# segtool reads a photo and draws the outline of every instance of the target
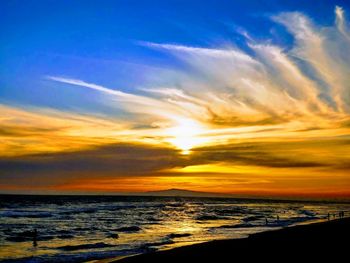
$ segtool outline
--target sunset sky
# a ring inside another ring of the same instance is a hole
[[[234,194],[241,196],[268,196],[350,198],[350,32],[349,23],[350,5],[348,1],[137,1],[49,1],[34,1],[0,0],[0,193],[116,193],[139,192],[177,188],[197,191]]]

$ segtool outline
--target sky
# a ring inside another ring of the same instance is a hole
[[[126,1],[88,0],[34,1],[2,0],[0,7],[0,193],[123,193],[162,190],[173,188],[246,196],[318,198],[350,198],[350,32],[348,16],[350,9],[349,1],[223,1]]]

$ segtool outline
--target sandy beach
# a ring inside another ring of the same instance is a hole
[[[330,262],[337,260],[346,261],[349,255],[350,218],[345,218],[325,222],[321,222],[291,227],[278,230],[254,234],[245,239],[219,240],[161,251],[145,254],[128,257],[112,261],[120,263],[145,262],[174,262],[189,261],[198,262],[206,260],[214,261],[241,261],[252,260],[282,262],[293,260],[309,260],[312,262],[317,259],[327,260]]]

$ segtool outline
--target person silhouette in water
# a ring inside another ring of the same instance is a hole
[[[38,237],[37,229],[34,229],[33,236],[33,246],[36,247],[37,247],[38,243],[37,245],[37,235]]]

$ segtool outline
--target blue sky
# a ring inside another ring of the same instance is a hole
[[[274,42],[287,48],[293,40],[284,28],[271,22],[269,16],[284,11],[300,11],[312,17],[317,23],[330,24],[334,22],[333,11],[335,6],[339,5],[347,9],[348,5],[347,1],[49,1],[0,1],[0,99],[2,103],[20,105],[36,105],[74,110],[110,111],[88,94],[81,94],[77,97],[75,93],[45,80],[45,75],[55,75],[76,78],[125,91],[139,92],[137,88],[146,85],[154,72],[153,67],[167,68],[171,69],[183,66],[169,54],[140,45],[140,41],[159,43],[170,43],[188,46],[211,47],[218,47],[229,44],[245,49],[245,39],[238,33],[243,29],[256,38]]]

